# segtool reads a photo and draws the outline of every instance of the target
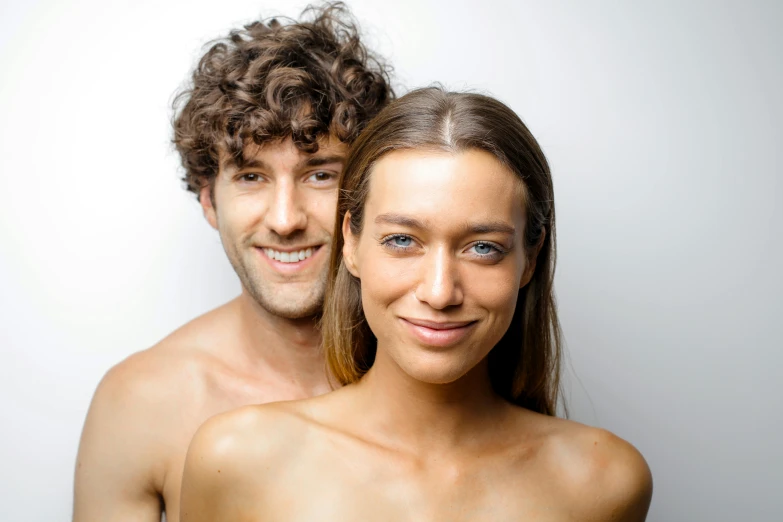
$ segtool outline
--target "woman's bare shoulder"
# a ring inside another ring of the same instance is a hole
[[[264,496],[276,494],[273,485],[274,477],[296,457],[308,433],[307,423],[288,403],[274,403],[260,406],[247,406],[212,417],[198,429],[189,446],[183,475],[181,501],[183,522],[214,520],[235,520],[258,511],[259,501],[263,504]]]
[[[549,417],[541,421],[544,427],[540,432],[540,455],[547,468],[555,475],[556,483],[562,487],[563,500],[572,503],[574,512],[583,513],[586,520],[614,520],[618,522],[640,522],[645,520],[652,494],[652,475],[645,459],[633,445],[608,431],[565,419]]]
[[[299,454],[312,426],[301,412],[300,400],[275,403],[246,406],[212,417],[199,428],[191,441],[186,462],[186,470],[200,474],[221,475],[221,480],[263,479],[267,474],[258,474],[259,465],[268,470],[289,461],[295,452]]]

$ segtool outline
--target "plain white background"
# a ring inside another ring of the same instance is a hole
[[[782,314],[783,138],[783,4],[776,2],[505,2],[356,0],[351,4],[364,29],[368,44],[394,62],[398,91],[439,81],[454,89],[475,88],[496,95],[522,115],[550,159],[556,186],[559,256],[556,284],[571,363],[568,376],[573,418],[610,429],[635,444],[647,458],[656,481],[649,521],[780,521],[783,335]],[[104,1],[2,0],[0,16],[0,520],[64,521],[70,518],[73,468],[82,423],[94,388],[107,369],[131,353],[150,346],[188,320],[235,296],[239,287],[215,233],[203,219],[193,197],[180,188],[178,162],[170,146],[169,102],[208,40],[260,15],[297,15],[305,2],[232,0]]]

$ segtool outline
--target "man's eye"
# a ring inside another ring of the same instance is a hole
[[[321,171],[312,174],[310,177],[313,181],[320,182],[329,181],[335,177],[332,173]]]
[[[246,173],[241,176],[240,180],[247,182],[255,182],[259,180],[260,178],[258,174],[254,173]]]

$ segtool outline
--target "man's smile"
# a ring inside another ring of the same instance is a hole
[[[298,249],[284,249],[262,248],[262,251],[266,254],[268,258],[285,263],[295,263],[309,258],[320,247],[316,246],[317,247],[305,247]]]
[[[307,246],[303,245],[298,247],[275,248],[267,247],[256,247],[256,249],[274,270],[281,273],[288,274],[301,271],[314,264],[320,261],[323,256],[322,252],[329,251],[321,245],[313,245]]]

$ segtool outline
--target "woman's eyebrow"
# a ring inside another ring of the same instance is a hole
[[[516,231],[515,227],[504,221],[483,221],[479,222],[466,222],[461,227],[465,234],[476,234],[499,233],[515,235]],[[374,220],[376,224],[388,224],[402,226],[409,228],[422,229],[427,228],[428,223],[408,216],[391,213],[385,213],[377,216]]]
[[[385,213],[377,216],[373,221],[377,224],[386,224],[397,225],[412,228],[422,229],[426,228],[426,223],[414,218],[398,214],[390,213]]]
[[[464,224],[462,228],[468,233],[473,234],[502,233],[512,235],[516,234],[516,228],[504,221],[489,221],[487,222],[468,222]]]

